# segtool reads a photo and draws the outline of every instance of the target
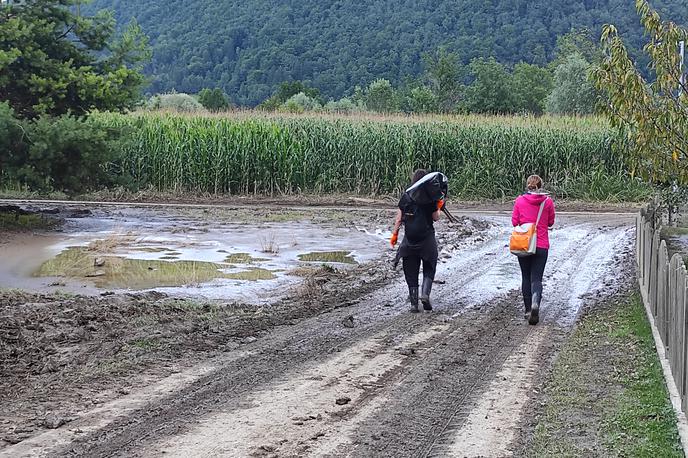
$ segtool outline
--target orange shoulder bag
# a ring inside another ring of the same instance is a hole
[[[511,235],[509,244],[511,253],[517,256],[529,256],[536,253],[537,245],[537,227],[541,218],[547,199],[545,199],[540,206],[537,218],[535,223],[525,223],[515,227],[514,228]]]

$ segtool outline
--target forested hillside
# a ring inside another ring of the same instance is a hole
[[[148,69],[152,82],[150,93],[173,90],[194,93],[205,87],[219,86],[227,92],[235,103],[252,106],[269,97],[279,83],[286,80],[304,80],[328,97],[337,98],[351,92],[356,85],[365,86],[376,78],[385,78],[396,84],[423,72],[422,54],[444,46],[466,62],[473,58],[494,56],[500,63],[513,64],[521,61],[543,65],[552,59],[557,37],[575,28],[589,28],[596,36],[602,23],[614,22],[637,56],[642,42],[642,34],[633,0],[274,0],[95,0],[88,9],[111,8],[119,23],[124,24],[135,17],[150,37],[153,48],[153,60]],[[685,0],[654,0],[652,5],[667,17],[684,24],[688,21],[688,5]]]

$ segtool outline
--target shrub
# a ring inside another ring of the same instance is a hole
[[[198,102],[205,108],[211,111],[220,111],[228,109],[230,106],[229,100],[226,94],[219,88],[212,89],[205,88],[198,93]]]
[[[77,118],[69,116],[53,117],[44,116],[34,121],[26,121],[23,125],[24,136],[12,145],[6,168],[3,172],[8,183],[18,184],[32,190],[42,191],[61,190],[70,193],[75,193],[106,188],[115,185],[125,184],[126,179],[119,166],[119,156],[123,127],[112,124],[106,125],[98,120]]]
[[[204,112],[205,110],[202,104],[191,95],[184,93],[170,93],[166,94],[159,94],[152,97],[149,102],[148,109],[173,111],[183,113],[193,113]]]
[[[350,99],[345,97],[337,101],[329,101],[324,107],[326,111],[333,113],[349,114],[354,113],[365,111],[363,107],[359,106]]]
[[[6,183],[9,179],[9,164],[16,161],[14,157],[23,147],[22,141],[23,133],[23,129],[19,120],[15,118],[14,112],[6,101],[0,104],[0,131],[3,135],[0,135],[0,183]]]
[[[302,92],[294,95],[287,100],[280,108],[281,111],[289,112],[294,113],[302,113],[305,111],[313,111],[321,109],[322,107],[318,101]]]

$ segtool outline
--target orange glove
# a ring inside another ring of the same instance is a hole
[[[442,209],[445,205],[445,203],[444,199],[440,199],[437,203],[437,211],[443,210]]]
[[[393,249],[397,243],[398,239],[398,233],[392,233],[392,235],[390,239],[390,244]]]

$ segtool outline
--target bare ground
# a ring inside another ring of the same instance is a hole
[[[223,208],[257,208],[256,201],[260,200],[260,208],[314,208],[375,209],[388,210],[395,207],[398,201],[398,196],[384,195],[376,195],[368,197],[362,197],[358,195],[310,195],[306,194],[265,196],[215,196],[207,194],[196,194],[185,192],[181,194],[145,192],[134,193],[113,193],[107,192],[81,196],[79,200],[59,200],[13,197],[0,195],[0,203],[27,205],[35,205],[84,206],[88,208],[95,205],[169,207],[177,209],[182,207],[199,208],[205,207],[214,209]],[[643,203],[625,202],[591,202],[575,200],[557,199],[558,211],[588,213],[592,212],[615,213],[636,213],[642,207]],[[453,212],[510,212],[513,206],[513,199],[469,201],[450,199],[446,205]]]
[[[408,314],[402,277],[389,271],[388,257],[346,273],[314,275],[309,286],[270,307],[176,305],[173,298],[146,296],[91,298],[60,298],[10,292],[0,295],[5,326],[0,329],[3,378],[0,427],[6,441],[1,456],[495,456],[517,453],[527,405],[537,398],[539,387],[586,301],[616,294],[616,278],[632,275],[626,261],[631,255],[633,238],[630,217],[601,215],[564,218],[552,238],[554,245],[547,268],[542,324],[532,328],[523,321],[518,294],[519,268],[505,248],[506,233],[492,231],[488,237],[473,237],[474,245],[452,239],[440,265],[433,313]],[[507,225],[506,219],[490,216],[492,223]]]

